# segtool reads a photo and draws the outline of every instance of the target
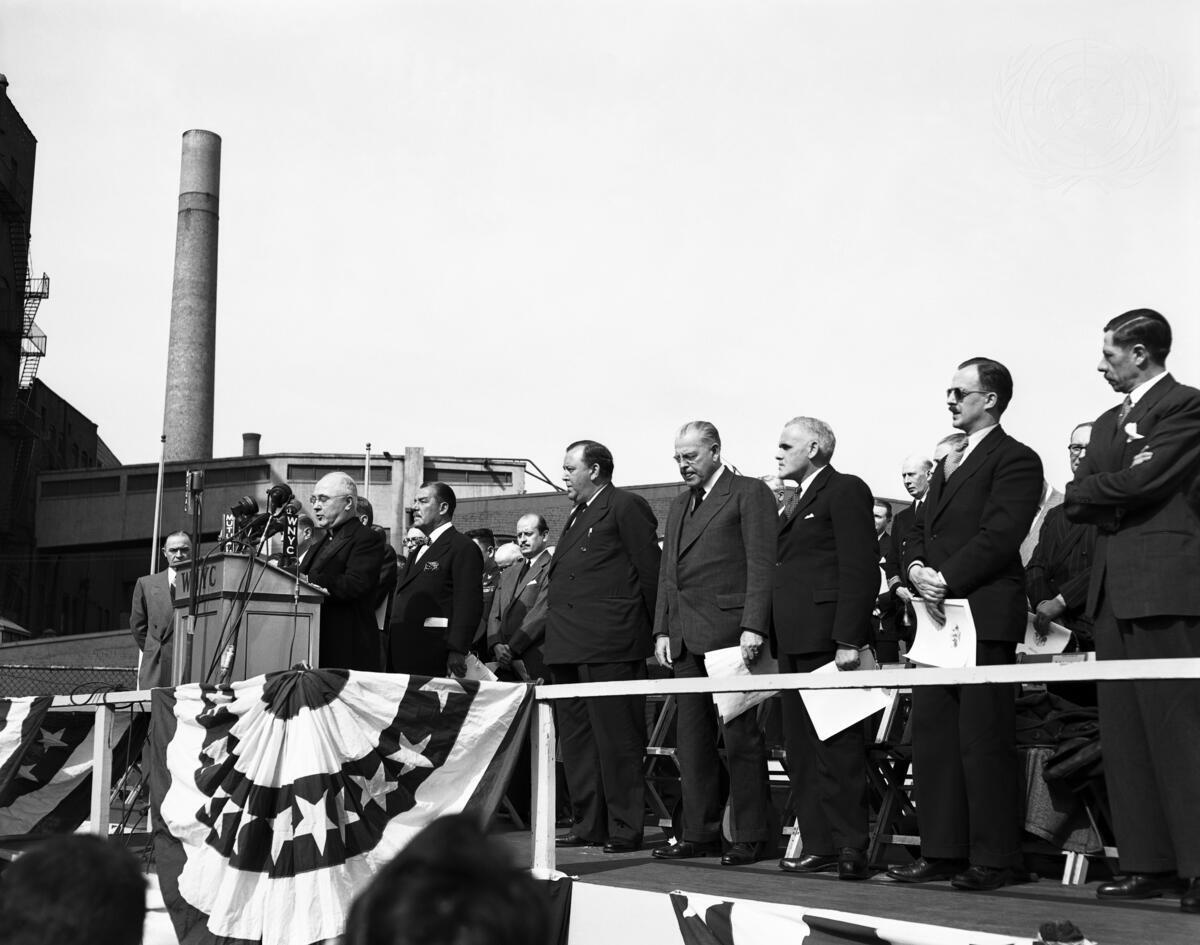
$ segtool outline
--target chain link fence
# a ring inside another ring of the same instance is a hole
[[[137,688],[136,668],[130,667],[80,666],[0,664],[0,698],[46,695],[69,695],[132,690]]]

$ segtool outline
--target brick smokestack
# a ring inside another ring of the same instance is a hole
[[[217,262],[221,137],[205,130],[191,130],[183,133],[181,171],[167,372],[164,423],[167,460],[187,461],[212,458],[215,361]]]

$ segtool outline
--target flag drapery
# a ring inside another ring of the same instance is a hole
[[[159,878],[181,945],[305,945],[335,938],[342,932],[354,894],[414,835],[439,816],[466,810],[489,818],[500,798],[528,724],[531,689],[524,685],[335,670],[303,670],[278,673],[225,686],[190,685],[153,691],[152,790]]]

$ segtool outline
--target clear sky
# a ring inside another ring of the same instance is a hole
[[[223,136],[215,453],[237,455],[242,431],[262,432],[264,452],[426,449],[427,453],[529,457],[555,471],[567,441],[592,436],[613,448],[619,483],[670,481],[673,433],[684,419],[711,418],[724,432],[726,458],[748,473],[770,472],[781,423],[799,413],[829,420],[840,439],[834,465],[863,476],[877,493],[900,495],[899,460],[949,431],[942,394],[958,360],[983,353],[1009,363],[1018,388],[1004,426],[1042,453],[1051,480],[1065,480],[1068,429],[1115,402],[1095,368],[1103,322],[1130,307],[1158,307],[1176,327],[1172,366],[1183,381],[1200,382],[1197,199],[1200,4],[1157,0],[823,0],[688,2],[306,2],[0,0],[0,62],[13,101],[39,140],[33,215],[33,266],[52,280],[38,320],[50,338],[40,377],[91,417],[123,462],[155,461],[161,425],[182,131],[202,127]]]

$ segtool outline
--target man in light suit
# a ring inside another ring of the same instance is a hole
[[[1004,365],[991,359],[975,358],[961,363],[945,396],[952,423],[966,437],[938,463],[906,548],[904,568],[923,600],[942,617],[941,604],[947,598],[967,598],[977,633],[975,664],[982,666],[1014,663],[1016,644],[1024,639],[1027,613],[1020,550],[1042,496],[1043,468],[1036,453],[1007,434],[998,424],[1013,395],[1012,376]],[[914,687],[912,712],[914,772],[922,854],[914,863],[891,869],[887,874],[900,882],[919,883],[948,878],[958,890],[990,890],[1025,879],[1020,848],[1022,817],[1015,735],[1015,690],[1005,685]]]
[[[488,620],[487,646],[500,666],[498,674],[502,680],[517,681],[521,679],[513,665],[514,659],[522,662],[529,680],[545,678],[547,673],[541,650],[541,644],[545,634],[548,583],[547,574],[552,556],[546,549],[549,527],[541,514],[531,513],[521,517],[517,523],[517,543],[522,555],[522,565],[511,565],[501,573]]]
[[[138,675],[138,689],[145,689],[171,685],[174,618],[174,584],[177,571],[191,558],[191,541],[186,532],[178,531],[167,536],[161,549],[169,567],[158,573],[141,577],[136,582],[132,598],[130,625],[131,632],[142,654]]]
[[[1164,367],[1172,342],[1171,327],[1160,313],[1142,308],[1124,313],[1106,324],[1099,369],[1115,392],[1126,394],[1124,402],[1097,417],[1086,454],[1066,492],[1065,511],[1070,520],[1095,524],[1099,530],[1087,601],[1088,611],[1096,615],[1094,631],[1098,659],[1200,658],[1200,510],[1192,504],[1200,479],[1200,390],[1178,383]],[[1187,886],[1181,899],[1182,911],[1200,913],[1200,818],[1195,810],[1200,787],[1200,681],[1191,679],[1099,683],[1099,708],[1105,772],[1121,864],[1127,876],[1097,888],[1101,898],[1144,899]]]
[[[644,498],[612,485],[613,454],[597,441],[581,440],[568,445],[563,463],[563,481],[575,506],[558,543],[549,571],[548,614],[543,654],[555,684],[636,680],[647,677],[646,659],[653,652],[652,632],[661,552],[657,540],[657,520]],[[558,701],[556,707],[565,771],[574,810],[575,829],[557,841],[560,846],[604,845],[605,853],[639,850],[643,839],[645,811],[643,772],[646,731],[645,696],[612,696]]]
[[[763,481],[740,476],[722,464],[720,436],[713,423],[692,420],[677,432],[674,457],[688,488],[673,501],[667,519],[654,627],[656,659],[678,678],[706,678],[705,656],[709,651],[739,646],[747,666],[757,660],[770,626],[770,604],[778,523],[774,495]],[[709,694],[678,694],[677,741],[683,803],[683,829],[677,841],[652,851],[656,858],[681,859],[720,853],[722,805],[717,737],[722,731],[729,774],[730,848],[720,860],[724,866],[755,863],[769,839],[767,812],[770,802],[765,743],[754,711],[745,712],[721,724]]]
[[[412,555],[398,585],[390,630],[390,663],[392,672],[431,676],[462,676],[466,669],[466,656],[480,624],[483,606],[482,584],[483,557],[475,543],[452,526],[457,497],[450,485],[435,481],[421,485],[413,505],[414,522],[429,540]]]
[[[881,584],[871,491],[859,477],[838,472],[830,464],[837,443],[831,428],[821,420],[799,416],[786,424],[780,436],[777,458],[780,477],[799,483],[795,505],[780,521],[772,603],[772,643],[782,673],[808,672],[834,662],[842,672],[860,667],[860,650],[870,643],[873,607]],[[779,868],[796,873],[835,871],[843,880],[863,880],[870,875],[866,857],[868,830],[866,750],[863,725],[853,725],[821,741],[798,690],[782,692],[783,725],[793,800],[803,842],[803,856],[781,858]]]

